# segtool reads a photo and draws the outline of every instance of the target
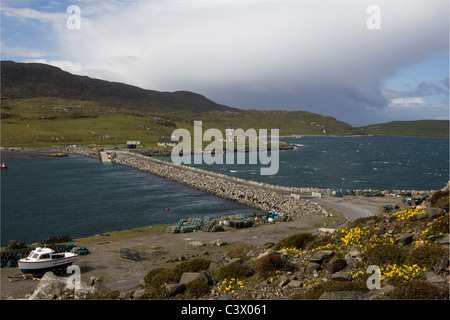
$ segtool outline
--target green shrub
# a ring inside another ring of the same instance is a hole
[[[299,293],[293,296],[292,295],[292,299],[317,299],[325,292],[348,291],[354,291],[364,293],[369,291],[366,282],[362,281],[342,282],[332,280],[332,281],[323,282],[315,285],[305,291]]]
[[[448,207],[448,200],[450,193],[449,191],[445,191],[439,190],[432,194],[429,200],[431,206],[437,206],[437,203],[442,199],[447,199],[447,209]]]
[[[435,207],[443,209],[448,212],[449,212],[449,199],[450,199],[449,195],[442,197],[436,201],[436,203],[434,205]]]
[[[253,275],[254,271],[252,267],[247,264],[233,263],[227,265],[222,267],[216,272],[215,276],[220,282],[224,279],[236,278],[242,279],[250,276]]]
[[[391,244],[383,244],[372,247],[369,247],[365,253],[363,254],[363,258],[366,263],[375,265],[382,266],[393,264],[400,264],[404,263],[407,253],[407,249],[401,248],[395,245]]]
[[[181,279],[182,274],[186,272],[199,272],[205,270],[210,266],[211,260],[209,260],[201,258],[196,258],[179,264],[174,267],[173,272],[178,275],[179,279]]]
[[[291,248],[304,249],[307,244],[314,239],[314,235],[307,233],[302,233],[300,234],[299,234],[287,237],[286,238],[279,241],[273,248],[274,251],[280,250],[284,248]]]
[[[203,297],[203,296],[207,294],[211,291],[208,285],[202,281],[200,280],[195,280],[186,284],[186,294],[192,297],[197,298]]]
[[[393,291],[388,294],[386,298],[391,299],[405,299],[409,300],[422,299],[449,299],[449,289],[448,285],[436,285],[424,280],[415,280],[411,281],[404,282],[398,285]]]
[[[273,255],[266,256],[260,259],[256,264],[255,269],[259,276],[266,278],[275,275],[277,271],[287,271],[291,269],[291,266],[287,260],[281,256],[277,254],[271,254]]]
[[[447,254],[448,256],[448,248],[438,247],[433,246],[429,245],[425,245],[413,249],[409,254],[406,259],[406,263],[411,265],[416,264],[422,267],[430,268],[440,261],[443,256]]]
[[[432,227],[433,229],[433,233],[438,234],[442,233],[443,234],[448,233],[449,231],[449,217],[450,216],[446,215],[438,218],[435,222]]]
[[[379,222],[382,220],[381,216],[369,216],[371,217],[367,217],[359,218],[351,222],[350,225],[351,228],[364,226],[366,225],[368,221],[372,221]]]
[[[144,281],[147,287],[153,288],[157,288],[167,283],[175,283],[179,282],[180,278],[172,269],[162,268],[155,268],[147,273],[144,277]]]

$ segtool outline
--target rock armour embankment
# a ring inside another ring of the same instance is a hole
[[[290,196],[290,194],[285,194],[252,185],[252,182],[241,179],[237,179],[199,169],[177,164],[167,162],[132,153],[113,152],[112,156],[113,162],[130,167],[162,177],[204,192],[218,196],[225,199],[235,201],[265,212],[275,212],[288,217],[297,216],[322,216],[326,214],[326,211],[316,203],[303,199],[297,199]]]

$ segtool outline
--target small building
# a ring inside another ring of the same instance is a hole
[[[165,137],[160,137],[162,138],[158,138],[157,146],[169,147],[173,147],[177,145],[178,143],[179,142],[172,139],[173,138]]]
[[[139,141],[126,141],[126,147],[129,149],[134,149],[139,145],[142,143]]]

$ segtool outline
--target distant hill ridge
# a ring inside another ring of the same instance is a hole
[[[183,110],[195,112],[220,111],[240,111],[238,109],[218,104],[199,94],[187,91],[163,92],[143,89],[135,86],[91,78],[86,76],[78,76],[49,65],[38,63],[18,63],[11,61],[1,61],[1,99],[22,99],[48,97],[83,100],[99,102],[114,107],[127,108],[152,112],[170,112]]]
[[[53,66],[37,63],[18,63],[11,61],[1,61],[1,96],[3,100],[1,118],[12,122],[16,116],[27,117],[27,112],[20,108],[13,110],[11,105],[5,104],[5,99],[15,99],[19,100],[48,98],[91,102],[100,105],[140,111],[147,113],[158,113],[172,118],[171,123],[177,122],[190,124],[193,120],[202,120],[208,123],[209,127],[219,128],[240,127],[245,129],[250,128],[279,128],[282,135],[359,135],[449,137],[449,120],[439,120],[397,121],[360,127],[355,127],[331,117],[305,111],[272,111],[242,110],[219,104],[199,94],[187,91],[163,92],[143,89],[135,86],[75,75]],[[40,119],[55,119],[56,115],[40,114]],[[7,128],[11,123],[2,121],[3,128]],[[40,101],[27,101],[31,106]]]

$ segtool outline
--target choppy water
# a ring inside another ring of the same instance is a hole
[[[383,137],[315,137],[307,136],[297,138],[281,139],[295,146],[295,150],[279,152],[279,170],[277,174],[272,176],[260,176],[260,164],[252,165],[247,164],[243,165],[234,164],[212,165],[201,164],[195,166],[204,169],[218,172],[241,178],[285,186],[353,189],[401,189],[430,190],[441,189],[449,181],[449,140],[438,138]]]
[[[51,235],[68,233],[75,238],[142,226],[177,222],[180,218],[212,216],[252,213],[254,209],[195,190],[164,179],[119,165],[105,166],[98,160],[80,156],[71,156],[64,158],[29,157],[23,154],[13,154],[19,158],[9,159],[11,154],[3,153],[2,158],[10,168],[1,171],[1,245],[5,247],[10,239],[23,239],[28,244],[42,240]]]
[[[49,235],[69,233],[74,238],[148,225],[177,222],[180,218],[229,215],[254,212],[256,210],[142,172],[118,165],[104,166],[98,160],[79,156],[60,158],[31,157],[26,154],[2,153],[2,160],[6,161],[10,168],[1,171],[1,245],[5,246],[10,239],[23,239],[28,244],[45,239]],[[358,189],[410,189],[425,190],[442,188],[449,179],[449,139],[386,137],[302,137],[282,140],[295,145],[295,150],[280,152],[280,166],[277,176],[259,176],[260,165],[196,165],[202,168],[238,177],[286,186]]]

